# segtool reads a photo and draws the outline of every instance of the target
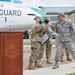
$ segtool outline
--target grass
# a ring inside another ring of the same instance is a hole
[[[75,75],[75,71],[74,73],[66,74],[67,75]]]
[[[29,42],[23,42],[23,45],[31,45],[31,43]]]
[[[31,45],[31,43],[29,42],[23,42],[23,45]],[[55,42],[52,42],[52,45],[55,45]]]

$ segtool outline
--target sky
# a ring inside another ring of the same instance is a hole
[[[39,6],[48,7],[52,6],[50,7],[61,6],[75,6],[75,0],[21,0],[26,3],[24,4],[28,6],[38,7]]]

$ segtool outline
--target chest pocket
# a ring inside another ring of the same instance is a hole
[[[59,33],[60,32],[61,33],[63,29],[62,28],[61,24],[57,24],[56,28],[56,32]]]
[[[64,32],[70,32],[70,25],[67,23],[65,23],[63,27],[64,28]]]
[[[65,32],[70,32],[70,25],[68,23],[60,24],[61,23],[57,24],[57,31],[60,32],[67,33]]]

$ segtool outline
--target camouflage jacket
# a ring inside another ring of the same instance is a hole
[[[49,24],[44,24],[46,28],[46,31],[49,36],[51,36],[50,32],[50,28],[51,28]]]
[[[30,37],[31,41],[36,41],[41,42],[42,40],[42,36],[43,36],[45,31],[46,31],[45,25],[39,24],[38,24],[34,25],[34,26],[31,30],[31,39]]]
[[[60,22],[59,21],[57,22],[53,25],[51,25],[52,30],[55,30],[56,29],[57,34],[58,32],[58,40],[59,38],[61,42],[65,42],[70,41],[74,38],[75,34],[72,23],[73,22],[69,21]]]

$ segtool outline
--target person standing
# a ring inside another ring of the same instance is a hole
[[[48,39],[44,45],[40,47],[39,57],[39,61],[43,67],[43,65],[41,61],[42,57],[43,59],[43,55],[46,48],[46,53],[45,51],[46,57],[46,63],[48,64],[52,64],[52,62],[50,60],[52,47],[51,39],[52,38]],[[45,34],[46,32],[51,38],[51,33],[54,31],[50,31],[52,30],[48,28],[50,28],[50,24],[49,17],[47,15],[45,18],[45,23],[44,23],[46,30]]]
[[[42,67],[39,63],[38,59],[39,51],[41,45],[42,37],[44,35],[42,35],[45,31],[46,30],[45,26],[41,24],[41,17],[40,16],[36,16],[35,19],[36,23],[35,23],[34,27],[31,28],[30,36],[31,44],[31,54],[29,60],[28,69],[32,70],[33,69],[34,70],[38,67]]]
[[[63,12],[59,12],[58,15],[58,22],[57,22],[53,25],[51,26],[52,30],[56,31],[54,30],[56,29],[57,34],[58,32],[58,39],[57,43],[58,41],[57,49],[55,57],[55,64],[53,68],[54,69],[58,68],[59,66],[59,61],[60,61],[63,49],[64,48],[66,47],[69,52],[70,52],[74,59],[75,59],[75,47],[73,41],[75,34],[72,23],[71,21],[67,21],[65,20],[65,16]]]

